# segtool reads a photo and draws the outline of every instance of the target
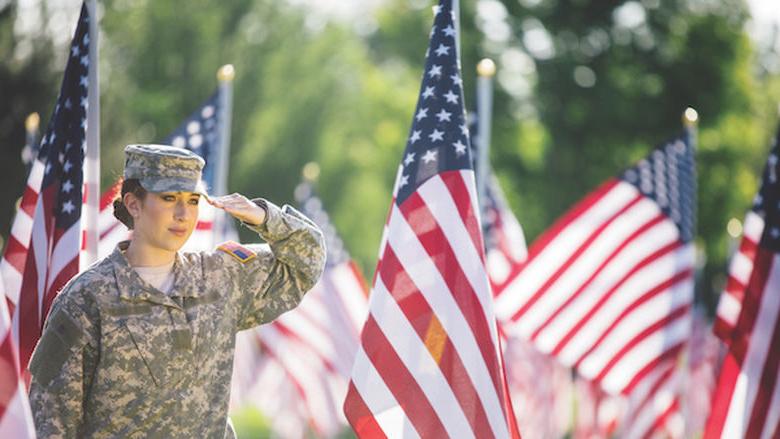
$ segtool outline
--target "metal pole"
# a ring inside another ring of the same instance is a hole
[[[86,242],[85,251],[81,259],[80,268],[84,268],[98,259],[98,248],[99,232],[98,227],[100,183],[100,106],[99,97],[100,93],[98,60],[99,32],[97,7],[96,0],[87,0],[87,6],[89,13],[89,36],[90,40],[89,49],[89,81],[87,118],[86,149],[84,172],[85,172],[86,214],[82,216]]]
[[[477,68],[478,75],[477,82],[478,135],[477,139],[473,139],[477,142],[476,178],[478,199],[480,204],[480,212],[484,212],[487,204],[486,189],[489,176],[489,153],[491,138],[491,131],[493,96],[493,78],[495,74],[495,65],[492,60],[485,58],[478,63]]]
[[[235,76],[235,70],[233,64],[228,64],[221,67],[217,73],[217,78],[219,82],[220,98],[218,120],[218,127],[219,141],[216,173],[214,184],[214,194],[218,196],[227,194],[231,137],[233,81]],[[215,231],[217,232],[212,235],[216,242],[224,240],[225,229],[228,219],[224,212],[218,209],[215,219]],[[218,242],[213,243],[215,246]]]

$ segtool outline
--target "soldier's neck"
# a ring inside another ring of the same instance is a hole
[[[132,240],[125,251],[125,255],[130,265],[134,267],[150,267],[167,265],[173,262],[175,258],[175,252],[146,245],[136,240]]]

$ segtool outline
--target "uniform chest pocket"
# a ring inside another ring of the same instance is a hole
[[[157,386],[164,387],[175,385],[183,376],[183,371],[187,364],[191,364],[191,355],[188,349],[191,338],[186,324],[179,328],[174,324],[167,307],[149,304],[139,304],[130,307],[113,321],[113,329],[110,334],[105,335],[104,357],[109,373],[145,375]]]

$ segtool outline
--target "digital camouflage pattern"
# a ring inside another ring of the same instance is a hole
[[[267,215],[265,224],[253,227],[268,244],[247,245],[243,248],[257,255],[242,262],[228,251],[178,253],[174,264],[175,284],[168,296],[145,283],[128,263],[123,252],[129,243],[121,243],[112,254],[69,282],[54,302],[42,336],[30,363],[32,377],[30,399],[39,438],[77,437],[104,438],[235,438],[227,416],[236,332],[268,322],[297,305],[305,292],[317,282],[326,261],[322,234],[310,220],[288,205],[282,209],[266,202]]]
[[[129,145],[124,149],[125,154],[124,179],[138,179],[145,190],[153,192],[174,192],[179,191],[196,192],[205,162],[201,157],[185,149],[164,145]]]

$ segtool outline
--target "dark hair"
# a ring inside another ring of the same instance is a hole
[[[124,203],[123,200],[125,194],[130,193],[134,194],[138,198],[143,200],[147,193],[147,192],[141,185],[138,179],[127,179],[122,182],[121,191],[113,201],[113,215],[129,229],[133,229],[134,225],[133,218]]]

